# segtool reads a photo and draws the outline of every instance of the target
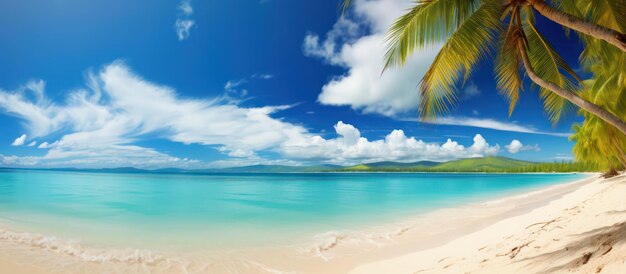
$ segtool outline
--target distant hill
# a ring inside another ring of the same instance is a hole
[[[383,162],[367,163],[363,165],[366,165],[372,167],[412,167],[421,166],[428,167],[435,166],[441,164],[441,162],[427,161],[423,161],[406,163],[398,162],[385,161]]]
[[[482,158],[471,158],[455,160],[443,163],[433,167],[432,169],[435,171],[444,171],[442,170],[451,171],[455,170],[464,171],[486,171],[503,170],[519,168],[526,166],[534,165],[538,163],[519,160],[503,157],[486,157]]]
[[[485,172],[493,172],[520,169],[527,166],[536,165],[537,163],[512,159],[504,157],[485,157],[481,158],[469,158],[456,160],[445,162],[437,162],[427,161],[408,163],[382,162],[363,164],[342,168],[341,171],[363,172],[364,171],[410,172]]]
[[[327,165],[303,166],[269,165],[258,165],[224,168],[213,168],[198,170],[167,168],[152,170],[139,169],[132,167],[93,169],[61,168],[51,169],[35,169],[39,170],[48,170],[78,172],[119,173],[186,174],[247,173],[287,173],[310,172],[513,172],[571,172],[598,171],[598,167],[581,163],[560,162],[548,163],[538,163],[513,159],[504,157],[483,157],[481,158],[471,158],[454,160],[445,162],[422,161],[409,163],[386,161],[382,162],[366,163],[351,166]]]
[[[366,163],[348,167],[341,168],[345,171],[362,171],[385,170],[400,170],[421,169],[425,169],[439,165],[442,162],[426,161],[412,162],[408,163],[386,161],[382,162]]]
[[[342,166],[334,165],[328,165],[306,166],[296,166],[274,165],[254,165],[250,166],[246,166],[228,168],[210,169],[202,170],[207,173],[276,173],[299,172],[320,172],[337,170],[343,168]]]

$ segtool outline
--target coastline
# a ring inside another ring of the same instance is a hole
[[[308,243],[301,245],[276,248],[253,249],[228,254],[224,256],[204,256],[207,254],[166,254],[141,250],[104,250],[67,242],[51,237],[40,235],[30,235],[26,238],[20,237],[7,237],[7,232],[3,231],[0,241],[0,269],[10,269],[12,273],[41,273],[41,269],[57,273],[77,273],[111,271],[111,269],[124,272],[155,273],[181,273],[188,272],[209,273],[218,273],[235,270],[239,273],[346,273],[355,267],[368,265],[383,260],[389,260],[411,253],[428,250],[453,242],[467,234],[479,232],[503,220],[524,214],[545,206],[567,194],[577,191],[580,187],[590,183],[594,177],[581,180],[507,194],[501,198],[458,207],[439,209],[394,224],[385,224],[362,231],[331,231],[317,235]]]
[[[529,211],[515,216],[504,218],[482,229],[468,233],[440,246],[423,250],[416,249],[395,257],[366,263],[352,269],[349,273],[356,274],[381,273],[552,273],[568,272],[587,273],[623,273],[626,269],[626,246],[623,241],[626,234],[626,201],[622,198],[626,190],[626,174],[608,179],[588,179],[577,188]]]

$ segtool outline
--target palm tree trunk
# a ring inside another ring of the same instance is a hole
[[[551,7],[542,0],[527,0],[528,3],[543,16],[559,24],[577,31],[605,41],[617,47],[626,53],[626,35],[617,31],[586,21],[566,13],[564,13]]]
[[[584,99],[575,93],[561,87],[551,82],[546,81],[537,75],[533,69],[526,50],[523,40],[519,40],[518,46],[526,71],[531,80],[540,86],[553,92],[563,98],[569,101],[575,105],[588,112],[593,114],[609,124],[614,126],[626,136],[626,122],[613,114],[594,104]]]

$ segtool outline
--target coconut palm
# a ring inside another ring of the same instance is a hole
[[[535,10],[549,19],[590,37],[595,40],[600,39],[609,47],[615,46],[622,53],[626,50],[623,33],[611,28],[580,19],[563,11],[577,8],[573,0],[559,0],[557,9],[540,0],[416,0],[414,5],[407,13],[396,20],[389,30],[385,68],[404,65],[407,58],[419,49],[442,46],[440,50],[421,82],[420,87],[421,98],[420,113],[423,119],[431,119],[449,111],[451,105],[457,103],[457,85],[470,77],[475,66],[482,58],[495,55],[495,67],[498,90],[510,100],[509,113],[513,111],[523,85],[523,70],[540,90],[540,95],[552,121],[556,123],[565,111],[572,108],[571,103],[596,116],[619,130],[622,134],[626,135],[626,122],[618,116],[583,98],[577,93],[581,90],[580,79],[567,63],[551,46],[535,25]],[[613,9],[618,16],[625,17],[624,0],[592,0],[594,1],[618,2]],[[351,2],[345,1],[344,8]]]
[[[604,40],[624,51],[626,51],[626,36],[623,31],[621,32],[611,28],[589,22],[581,19],[574,14],[570,14],[559,9],[554,9],[543,0],[509,0],[508,4],[515,2],[532,6],[536,11],[554,22],[584,34],[592,36],[598,39]],[[624,10],[626,6],[625,1],[621,0],[608,0],[608,4],[613,6],[615,10],[621,9]],[[344,14],[351,2],[351,0],[344,0],[342,5]],[[558,2],[566,2],[565,5],[574,5],[572,0],[556,0],[557,4],[561,4]],[[591,7],[595,5],[597,1],[591,0],[593,1],[587,1],[587,5]],[[417,1],[415,2],[426,2],[428,1]]]
[[[582,39],[585,44],[585,49],[581,56],[581,62],[584,68],[593,74],[592,79],[584,81],[585,89],[580,96],[614,113],[623,119],[626,119],[626,54],[613,47],[607,47],[606,42],[588,37],[583,35]],[[573,151],[577,160],[582,161],[590,161],[601,164],[605,168],[612,170],[626,169],[626,136],[622,135],[603,121],[582,110],[585,120],[581,125],[574,125],[574,135],[570,138],[576,141]],[[626,31],[626,17],[614,12],[616,2],[608,1],[588,1],[578,0],[573,5],[559,8],[578,16],[587,18],[594,23],[621,31]]]

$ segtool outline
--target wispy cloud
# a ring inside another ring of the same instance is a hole
[[[57,103],[48,99],[43,92],[44,86],[33,91],[26,87],[12,92],[0,90],[0,109],[23,120],[31,138],[46,138],[62,134],[61,138],[49,145],[49,139],[38,147],[49,151],[41,158],[29,158],[29,162],[35,159],[47,164],[74,163],[94,164],[111,165],[136,165],[141,157],[147,157],[145,163],[161,164],[167,162],[176,166],[195,163],[190,160],[176,158],[149,148],[138,147],[131,144],[147,135],[158,134],[161,138],[178,143],[217,146],[225,153],[234,157],[249,157],[257,151],[276,147],[288,139],[297,138],[306,134],[305,128],[270,117],[289,106],[267,106],[255,108],[244,108],[221,100],[181,99],[173,89],[149,82],[136,75],[123,63],[115,62],[106,66],[96,75],[88,75],[88,89],[81,89],[68,93],[64,103]],[[27,138],[26,133],[14,141],[14,145],[23,145]],[[40,92],[42,96],[29,96],[29,92]],[[125,157],[126,153],[135,157]]]
[[[442,125],[461,126],[465,126],[497,130],[502,131],[515,132],[533,134],[545,135],[561,137],[569,137],[571,133],[560,133],[540,131],[531,126],[521,125],[514,123],[500,121],[493,119],[483,118],[461,117],[450,116],[446,117],[441,117],[433,120],[425,121],[423,122],[428,123]],[[416,118],[402,118],[399,120],[410,121],[420,121]]]
[[[224,86],[225,94],[224,96],[226,100],[235,103],[241,101],[241,98],[248,96],[248,89],[241,87],[254,80],[266,80],[270,79],[275,76],[271,74],[262,74],[256,73],[251,76],[235,80],[230,80],[226,82]]]
[[[331,139],[311,132],[302,126],[272,116],[295,105],[251,107],[246,108],[218,98],[210,99],[181,98],[174,89],[148,81],[135,74],[121,61],[104,66],[97,74],[88,74],[86,88],[66,93],[68,98],[60,98],[57,102],[46,96],[44,81],[39,81],[37,85],[27,85],[15,91],[0,91],[0,110],[21,119],[27,132],[16,140],[15,144],[23,145],[27,139],[46,152],[43,156],[0,156],[3,165],[13,165],[96,167],[132,166],[144,168],[170,167],[199,168],[211,165],[234,165],[248,163],[269,163],[273,159],[264,159],[259,152],[272,153],[279,156],[284,163],[325,163],[348,164],[362,162],[390,160],[399,161],[434,160],[440,161],[461,158],[495,155],[502,150],[499,144],[492,145],[480,134],[475,134],[471,144],[465,144],[449,139],[442,143],[428,142],[407,135],[400,129],[390,131],[383,139],[367,140],[355,126],[340,121],[334,125],[336,136]],[[154,148],[139,146],[137,142],[154,137],[176,143],[204,145],[208,149],[216,149],[230,159],[211,163],[169,155]],[[234,83],[227,84],[225,88],[235,88],[242,84]],[[264,79],[269,77],[254,76]]]
[[[176,18],[175,27],[176,33],[179,41],[186,40],[190,35],[191,28],[195,25],[195,21],[190,18],[193,13],[193,8],[191,4],[190,0],[184,0],[178,5],[179,15],[177,19]]]
[[[557,153],[555,157],[554,158],[555,160],[566,161],[570,161],[574,160],[574,158],[571,154]]]

